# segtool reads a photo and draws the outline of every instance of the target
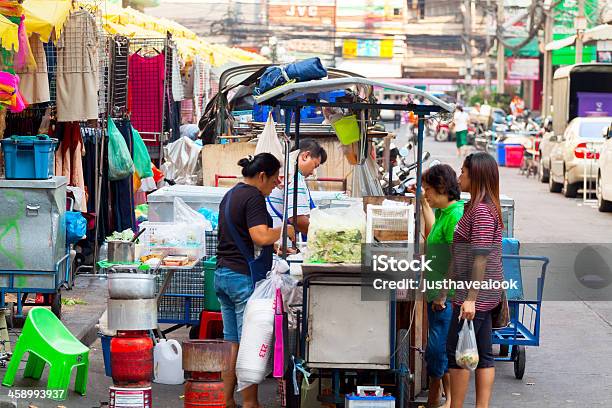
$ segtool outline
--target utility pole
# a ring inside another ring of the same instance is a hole
[[[553,39],[554,14],[554,10],[552,7],[552,1],[546,1],[544,7],[545,18],[544,35],[544,42],[543,79],[542,111],[545,117],[551,115],[552,95],[552,80],[553,76],[552,67],[552,52],[545,49],[546,45],[550,43]]]
[[[466,70],[465,75],[465,79],[467,87],[469,94],[469,89],[471,88],[473,59],[472,58],[472,9],[471,0],[463,0],[462,9],[463,15],[464,31],[463,42],[465,49],[465,66]]]
[[[497,3],[497,94],[505,94],[505,48],[502,41],[503,33],[501,27],[503,26],[504,18],[504,0],[498,0]]]
[[[491,0],[486,0],[485,19],[485,30],[486,36],[485,38],[486,42],[484,59],[485,67],[484,73],[485,79],[485,94],[488,98],[491,94],[491,65],[489,59],[489,54],[491,47],[491,37],[490,30],[492,25],[491,8]]]
[[[586,28],[585,5],[585,0],[578,0],[578,15],[575,21],[576,36],[575,49],[575,64],[582,63],[583,59],[583,33]]]

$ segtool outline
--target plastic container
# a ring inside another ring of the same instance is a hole
[[[154,348],[154,382],[159,384],[176,385],[183,384],[184,380],[184,373],[182,367],[182,349],[180,343],[173,339],[167,340],[161,338]]]
[[[505,163],[506,167],[517,168],[521,166],[524,154],[524,147],[520,145],[505,145]]]
[[[514,144],[498,143],[497,146],[497,159],[499,166],[506,166],[506,146],[521,146]]]
[[[242,335],[239,352],[237,357],[236,370],[239,389],[241,383],[250,383],[257,384],[261,382],[266,374],[268,362],[273,347],[274,311],[273,305],[274,299],[251,299],[248,303],[244,314]]]
[[[395,398],[391,396],[369,396],[347,395],[345,398],[345,408],[355,408],[359,407],[368,408],[395,408]]]
[[[332,126],[334,129],[338,138],[343,145],[349,145],[360,140],[360,131],[356,115],[349,115],[351,116],[346,116],[332,123]]]
[[[100,338],[102,348],[104,365],[105,370],[105,374],[108,378],[112,376],[111,365],[110,346],[112,337],[99,333],[97,334]]]
[[[205,277],[204,276],[205,289],[204,293],[205,295],[204,302],[204,306],[205,310],[219,312],[221,309],[220,303],[216,294],[214,284],[214,275],[216,268],[216,257],[213,257],[203,262],[204,271]]]
[[[112,376],[114,384],[118,386],[123,386],[127,385],[132,386],[149,386],[153,376],[153,342],[146,331],[127,331],[125,332],[118,332],[117,337],[112,338],[110,347],[111,353],[111,358]]]
[[[52,139],[45,135],[39,135],[37,136],[14,136],[0,141],[3,151],[5,159],[5,175],[6,179],[48,179],[54,175],[54,156],[57,139]]]

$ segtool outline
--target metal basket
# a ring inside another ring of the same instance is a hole
[[[173,269],[174,274],[161,299],[158,309],[158,322],[163,323],[188,324],[198,324],[201,311],[204,309],[205,287],[205,276],[202,262],[200,262],[193,267],[188,269]],[[162,267],[157,275],[155,280],[156,290],[156,294],[159,293],[160,288],[166,275],[170,270]]]
[[[218,241],[218,230],[213,230],[215,231],[207,231],[205,232],[206,254],[207,258],[210,258],[216,256]]]

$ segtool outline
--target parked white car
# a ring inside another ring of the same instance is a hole
[[[583,117],[573,119],[567,127],[562,137],[552,136],[548,139],[552,144],[549,162],[550,173],[549,178],[549,191],[554,192],[562,192],[567,197],[573,198],[577,196],[578,190],[582,189],[585,178],[589,184],[595,183],[598,173],[599,153],[604,140],[603,135],[603,129],[608,127],[612,121],[612,117]]]
[[[603,135],[605,140],[600,152],[598,181],[597,186],[597,191],[598,209],[602,212],[608,212],[612,211],[612,123],[608,128],[604,130]]]

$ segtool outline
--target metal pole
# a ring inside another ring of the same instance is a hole
[[[471,89],[472,71],[472,48],[471,39],[472,35],[471,18],[472,20],[471,11],[472,11],[471,4],[471,0],[463,0],[462,8],[464,28],[464,34],[463,43],[465,48],[464,52],[465,62],[465,79],[467,87],[467,93],[469,96],[469,90]]]
[[[575,63],[577,64],[582,63],[583,59],[583,32],[586,27],[585,20],[585,0],[578,0],[578,15],[575,22],[576,30],[575,55]]]
[[[501,28],[503,24],[504,18],[504,0],[498,0],[497,9],[497,35],[498,39],[497,44],[497,94],[505,94],[505,48],[502,42],[503,33]]]
[[[287,259],[287,243],[288,207],[286,204],[288,203],[288,193],[289,189],[288,186],[289,170],[290,162],[289,164],[290,150],[290,142],[291,110],[285,108],[285,136],[286,134],[285,146],[284,180],[283,178],[284,185],[283,204],[283,214],[282,253],[283,259]]]
[[[544,50],[543,73],[543,86],[542,109],[543,114],[545,117],[551,114],[552,79],[552,52],[550,51]],[[553,30],[554,16],[552,8],[549,7],[545,12],[544,43],[544,48],[548,43],[552,42],[553,36]]]
[[[489,54],[491,47],[491,40],[490,29],[492,20],[490,12],[491,4],[491,0],[486,0],[486,7],[485,11],[486,19],[486,26],[485,30],[486,34],[485,41],[486,39],[485,53],[484,57],[485,67],[484,73],[485,77],[485,94],[488,98],[492,93],[491,84],[491,65],[489,59]]]
[[[424,129],[424,123],[425,117],[421,114],[419,114],[418,119],[417,152],[417,174],[415,198],[415,231],[414,254],[415,256],[420,254],[420,248],[421,218],[421,203],[420,203],[422,183],[422,168]]]
[[[293,181],[294,185],[293,192],[293,224],[297,239],[297,221],[298,199],[298,176],[299,169],[298,165],[299,161],[299,152],[295,162]],[[297,106],[295,109],[295,144],[294,146],[296,150],[299,150],[300,135],[301,106]]]

